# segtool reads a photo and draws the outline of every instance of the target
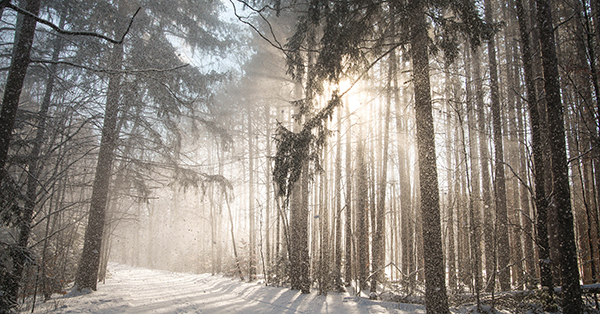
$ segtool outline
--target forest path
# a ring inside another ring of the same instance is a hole
[[[88,294],[54,299],[43,304],[36,305],[36,313],[190,313],[278,313],[330,313],[353,314],[380,313],[426,313],[423,306],[376,301],[350,296],[346,293],[330,293],[326,296],[319,296],[315,291],[310,294],[302,294],[297,291],[292,291],[287,288],[269,287],[256,283],[243,283],[236,279],[206,274],[179,273],[146,269],[111,263],[109,267],[109,276],[105,284],[98,284],[98,291]]]

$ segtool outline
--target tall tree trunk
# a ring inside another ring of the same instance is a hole
[[[502,120],[500,104],[498,76],[495,41],[494,37],[491,37],[488,43],[488,54],[490,70],[490,76],[491,102],[493,125],[494,149],[495,156],[494,160],[495,176],[494,180],[496,207],[496,238],[497,260],[498,262],[497,269],[499,276],[500,287],[502,291],[507,291],[511,289],[511,283],[509,266],[510,258],[510,250],[508,232],[508,224],[506,200],[506,189],[504,167],[502,128]],[[487,23],[493,23],[491,0],[485,0],[485,17]]]
[[[534,75],[532,54],[528,32],[527,19],[524,8],[522,4],[522,0],[515,0],[519,25],[521,50],[524,70],[524,75],[527,92],[527,100],[531,129],[533,165],[535,192],[534,198],[537,213],[536,218],[536,240],[538,252],[540,272],[540,281],[542,288],[552,292],[551,288],[553,285],[550,261],[550,252],[548,239],[547,216],[547,211],[548,203],[545,190],[545,180],[543,154],[543,145],[541,137],[541,118],[538,111],[537,98]]]
[[[575,55],[574,87],[577,95],[581,98],[577,106],[581,121],[576,125],[580,126],[572,130],[579,132],[578,147],[579,151],[572,156],[581,156],[582,174],[581,190],[583,203],[582,210],[586,212],[575,216],[588,216],[587,220],[581,219],[585,231],[583,230],[585,241],[581,247],[585,256],[589,257],[584,261],[584,269],[589,271],[588,282],[598,282],[598,276],[597,259],[598,255],[597,232],[597,225],[590,212],[592,208],[597,210],[595,192],[592,154],[587,152],[596,149],[597,138],[597,127],[594,110],[595,107],[590,82],[594,85],[597,93],[596,80],[593,75],[595,66],[590,66],[589,60],[593,62],[593,45],[586,46],[588,39],[588,29],[583,27],[587,22],[582,17],[583,7],[580,0],[573,0],[574,29]],[[587,47],[592,48],[589,52]]]
[[[96,290],[97,279],[101,247],[102,235],[103,235],[110,180],[112,172],[112,166],[118,135],[116,130],[119,108],[120,85],[121,75],[117,73],[112,73],[109,77],[108,91],[107,92],[105,113],[95,177],[93,184],[91,202],[87,226],[84,241],[84,247],[78,267],[75,282],[75,286],[77,290],[89,289]],[[120,69],[123,61],[123,45],[114,45],[111,53],[110,68],[115,69]]]
[[[523,207],[521,203],[520,186],[519,177],[520,171],[519,139],[518,135],[520,131],[517,127],[517,114],[520,114],[516,111],[517,103],[521,101],[518,97],[520,88],[520,84],[519,75],[515,71],[517,61],[516,50],[516,32],[513,12],[509,7],[511,3],[507,6],[502,6],[503,19],[510,22],[505,29],[504,53],[506,62],[506,69],[505,73],[506,83],[506,105],[508,118],[505,123],[505,130],[508,135],[507,142],[507,148],[506,163],[512,167],[512,171],[510,171],[506,183],[508,199],[507,209],[510,250],[510,259],[512,279],[514,286],[517,290],[522,290],[524,281],[522,232],[521,215]]]
[[[479,161],[479,152],[477,148],[476,114],[471,84],[466,87],[467,99],[467,119],[469,150],[469,154],[471,167],[470,186],[470,215],[472,216],[471,233],[472,249],[474,257],[473,264],[475,279],[475,288],[477,292],[481,289],[482,278],[481,251],[481,239],[482,235],[481,216],[481,202],[480,181],[479,176],[480,172]],[[468,47],[467,55],[468,61],[465,65],[467,82],[472,82],[471,77],[471,69],[472,63],[471,54],[472,48]]]
[[[534,218],[531,203],[529,187],[523,182],[518,183],[521,210],[520,217],[522,224],[523,253],[525,278],[524,280],[525,288],[531,287],[534,282],[532,278],[536,278],[536,271],[535,256],[533,247],[534,243],[533,220]],[[527,180],[529,171],[527,149],[525,126],[525,113],[523,109],[523,100],[517,97],[516,104],[516,126],[518,146],[517,148],[518,152],[519,176],[522,180]],[[515,61],[514,76],[519,85],[519,96],[522,94],[523,88],[520,77],[521,71],[518,66],[517,61]],[[513,46],[515,60],[519,60],[518,59],[518,40]],[[529,35],[525,32],[525,36]]]
[[[329,220],[329,199],[328,171],[329,158],[328,156],[327,149],[323,149],[322,156],[322,163],[323,171],[320,175],[320,191],[321,201],[319,202],[320,212],[321,233],[320,262],[320,273],[321,283],[319,291],[319,294],[326,296],[331,286],[330,278],[331,280],[330,267],[331,262],[330,245]]]
[[[362,131],[360,137],[357,147],[356,157],[357,163],[356,184],[357,188],[356,207],[356,218],[357,260],[357,276],[359,283],[360,290],[362,291],[366,290],[368,286],[367,282],[367,278],[369,274],[368,265],[368,259],[369,255],[368,248],[368,243],[369,239],[368,234],[368,223],[367,210],[368,194],[367,171],[365,160],[364,145]]]
[[[248,139],[249,177],[249,181],[248,185],[249,189],[248,210],[249,228],[249,242],[248,279],[250,281],[256,280],[257,269],[256,262],[256,242],[255,211],[254,202],[255,204],[254,181],[254,143],[253,139],[254,135],[253,126],[253,117],[252,119],[253,111],[248,108]]]
[[[271,150],[271,108],[267,103],[265,106],[265,119],[266,133],[265,137],[266,143],[266,154],[267,158],[266,163],[266,181],[265,185],[266,191],[265,223],[266,227],[265,230],[266,262],[265,260],[267,274],[264,274],[268,284],[271,278],[270,273],[272,265],[271,246],[271,201],[273,194],[271,190],[272,186],[271,178],[272,168],[272,164],[270,158],[272,153]]]
[[[36,20],[32,17],[19,14],[17,24],[20,25],[15,36],[15,42],[11,59],[11,63],[5,85],[2,106],[0,113],[0,179],[3,179],[7,157],[19,103],[20,96],[23,86],[25,77],[30,60],[30,56],[36,25]],[[28,0],[25,5],[25,10],[35,15],[39,12],[41,0]]]
[[[308,245],[308,197],[309,193],[308,188],[308,165],[302,167],[302,173],[300,177],[294,184],[290,199],[290,241],[288,249],[288,254],[290,262],[290,284],[292,290],[301,290],[302,293],[310,293],[310,259]],[[299,123],[295,123],[294,128],[296,132],[299,127]]]
[[[352,256],[353,258],[352,249],[352,208],[353,210],[352,201],[352,172],[351,141],[351,117],[349,107],[349,103],[346,106],[346,120],[347,124],[346,131],[346,142],[345,153],[346,157],[345,161],[346,175],[346,194],[345,201],[346,205],[345,236],[345,281],[347,285],[353,280],[352,270],[353,264]]]
[[[389,142],[389,131],[390,111],[392,99],[392,81],[393,77],[396,73],[395,66],[396,68],[395,53],[390,54],[389,62],[385,110],[385,114],[383,124],[383,147],[376,149],[382,150],[381,155],[381,166],[377,191],[376,228],[373,243],[374,248],[373,265],[372,269],[378,273],[372,274],[371,292],[376,292],[377,282],[381,282],[385,274],[382,269],[385,265],[385,205],[387,181],[388,150]]]
[[[401,102],[406,103],[406,96],[408,93],[404,89],[402,95],[402,102],[400,95],[400,90],[396,89],[395,92],[396,125],[398,132],[398,167],[400,186],[399,192],[400,196],[400,220],[401,230],[400,234],[402,251],[402,270],[408,277],[403,279],[408,281],[409,290],[411,289],[415,281],[415,255],[413,243],[413,229],[412,200],[409,165],[409,160],[406,145],[408,138],[408,118],[401,107]]]
[[[342,203],[342,190],[341,186],[342,174],[342,170],[341,141],[343,128],[342,127],[342,113],[341,108],[338,108],[337,115],[337,139],[336,148],[335,171],[335,186],[334,190],[335,196],[335,242],[335,251],[333,271],[333,288],[338,291],[341,291],[342,287],[341,267],[342,263],[342,248],[341,244],[342,236],[342,210],[343,212]]]
[[[495,216],[493,211],[490,181],[490,154],[488,144],[487,126],[483,90],[483,83],[480,66],[481,61],[480,56],[480,52],[477,50],[473,52],[473,71],[475,87],[475,99],[477,107],[477,124],[479,131],[479,146],[481,169],[481,180],[483,207],[483,214],[486,218],[483,224],[483,228],[485,248],[485,254],[486,279],[487,285],[486,291],[492,291],[495,286],[495,265],[494,232]]]
[[[422,222],[425,287],[425,303],[428,313],[449,313],[446,290],[444,265],[441,238],[439,195],[435,147],[435,137],[433,121],[429,71],[428,43],[429,39],[427,31],[423,2],[412,0],[408,2],[411,9],[411,55],[413,66],[413,82],[415,97],[415,106],[420,185]]]
[[[544,79],[544,88],[546,99],[548,119],[548,125],[550,132],[550,145],[552,153],[553,199],[551,205],[557,210],[557,231],[560,239],[559,243],[563,298],[563,313],[582,313],[582,306],[580,280],[577,261],[577,250],[575,244],[569,182],[568,177],[568,170],[563,109],[560,91],[559,77],[551,9],[549,3],[545,0],[536,0],[538,24],[540,31],[540,41]]]
[[[35,207],[37,203],[37,191],[39,172],[41,166],[38,161],[45,135],[46,127],[46,118],[54,85],[54,78],[56,74],[56,65],[50,65],[45,93],[38,113],[37,132],[29,158],[27,182],[26,198],[23,210],[20,214],[18,228],[19,232],[16,247],[11,248],[10,255],[14,266],[6,278],[0,279],[0,286],[6,295],[0,296],[0,311],[8,311],[17,304],[19,286],[25,266]],[[6,144],[6,151],[0,152],[0,181],[3,180],[5,164],[19,99],[25,75],[29,62],[29,58],[36,22],[30,18],[19,15],[17,25],[21,25],[17,36],[8,77],[7,81],[2,109],[0,113],[0,137],[0,150]],[[52,60],[57,60],[61,47],[61,39],[55,39]],[[40,5],[38,1],[29,1],[27,7],[35,11],[30,12],[37,14]],[[25,55],[17,55],[17,49],[21,49]],[[20,73],[15,73],[19,67],[23,67]],[[23,56],[27,60],[17,60]],[[10,89],[15,89],[11,94]],[[14,105],[14,109],[8,108]]]
[[[455,181],[455,164],[453,161],[455,151],[451,149],[452,142],[453,124],[452,117],[453,109],[450,104],[450,100],[452,96],[449,91],[450,89],[450,76],[449,69],[445,69],[445,75],[444,96],[446,100],[445,105],[446,114],[445,125],[446,164],[447,164],[446,171],[448,186],[446,205],[446,225],[447,235],[446,239],[447,245],[446,252],[446,259],[448,275],[448,286],[452,294],[456,291],[458,286],[457,267],[457,256],[460,261],[462,254],[456,254],[455,226],[457,223],[455,219],[456,200],[455,195],[456,186]]]

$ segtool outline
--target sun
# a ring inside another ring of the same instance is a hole
[[[338,94],[341,95],[342,101],[342,106],[345,113],[347,106],[351,115],[359,114],[363,103],[364,103],[362,90],[363,90],[362,82],[359,79],[358,81],[354,78],[347,78],[349,77],[341,79],[338,84],[331,84],[331,92],[338,90]]]

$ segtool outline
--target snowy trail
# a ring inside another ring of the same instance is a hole
[[[110,277],[106,280],[106,284],[99,284],[98,290],[92,294],[60,298],[36,306],[36,313],[200,313],[318,313],[339,313],[346,314],[381,313],[426,313],[423,306],[376,301],[350,296],[346,293],[331,293],[327,296],[319,296],[314,292],[306,295],[285,288],[269,287],[255,283],[245,283],[229,278],[207,274],[190,274],[138,268],[117,264],[109,264]]]

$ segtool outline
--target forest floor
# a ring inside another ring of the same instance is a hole
[[[36,304],[34,313],[212,313],[331,313],[352,314],[375,313],[425,313],[424,305],[419,305],[370,300],[368,298],[353,296],[347,293],[330,293],[326,296],[317,295],[316,290],[309,294],[305,294],[285,288],[265,286],[259,282],[247,283],[232,278],[207,274],[195,274],[146,269],[111,263],[108,270],[109,276],[104,284],[100,283],[96,292],[75,296],[67,295],[54,298],[44,303]],[[472,308],[466,307],[452,308],[453,313],[467,313]],[[23,313],[32,311],[23,307]]]

